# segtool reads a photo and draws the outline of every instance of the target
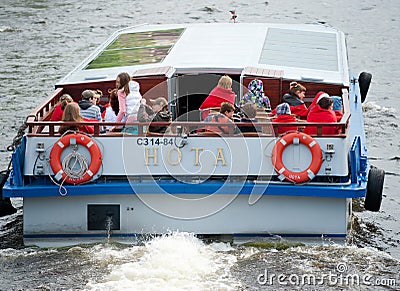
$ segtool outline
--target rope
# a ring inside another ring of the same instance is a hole
[[[80,178],[85,174],[88,169],[88,162],[86,158],[82,155],[79,153],[75,151],[74,151],[70,153],[63,159],[62,163],[62,167],[67,176],[74,179]],[[72,162],[73,160],[72,165],[71,164],[71,160]]]
[[[12,144],[7,147],[7,150],[10,151],[14,151],[19,144],[20,144],[22,139],[25,134],[25,131],[28,126],[27,123],[28,118],[33,117],[37,120],[37,117],[34,115],[28,115],[25,120],[23,125],[20,126],[18,130],[17,134],[13,139],[13,140]]]

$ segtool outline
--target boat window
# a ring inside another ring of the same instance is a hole
[[[99,55],[92,61],[89,64],[85,69],[93,69],[144,64],[157,63],[162,61],[168,54],[170,50],[180,37],[184,30],[183,28],[178,29],[174,29],[131,33],[121,34]]]

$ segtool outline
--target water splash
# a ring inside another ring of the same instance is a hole
[[[224,254],[221,254],[211,246],[206,245],[192,234],[178,232],[156,238],[146,243],[143,249],[143,253],[140,257],[124,263],[110,266],[111,272],[100,282],[90,282],[86,285],[86,289],[95,290],[187,290],[208,290],[212,289],[221,290],[219,289],[228,290],[238,286],[238,283],[233,280],[229,273],[229,269],[236,261],[236,256],[225,253],[230,249],[226,246],[222,247]],[[221,245],[216,245],[215,249],[221,249]]]

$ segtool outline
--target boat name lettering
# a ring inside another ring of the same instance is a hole
[[[138,138],[137,141],[137,145],[142,146],[155,146],[153,145],[161,146],[174,145],[173,138]]]
[[[182,151],[178,148],[173,147],[166,151],[166,160],[169,165],[176,166],[180,164],[183,158]],[[146,166],[150,165],[154,166],[158,166],[158,160],[159,162],[158,154],[159,152],[157,148],[153,148],[145,147],[145,162]],[[227,163],[224,154],[223,148],[217,148],[217,151],[215,153],[215,166],[220,165],[227,166]],[[195,161],[193,166],[200,166],[199,157],[200,153],[204,151],[204,148],[199,148],[195,147],[190,149],[190,152],[193,152]]]

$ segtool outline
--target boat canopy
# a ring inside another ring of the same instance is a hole
[[[58,85],[98,80],[112,80],[121,72],[125,71],[132,73],[138,70],[162,67],[171,67],[179,73],[217,73],[240,74],[247,67],[283,71],[283,78],[325,83],[340,84],[348,87],[349,78],[346,47],[344,34],[336,29],[322,25],[304,24],[229,23],[210,23],[208,24],[149,25],[143,25],[122,29],[114,34],[61,81]]]

